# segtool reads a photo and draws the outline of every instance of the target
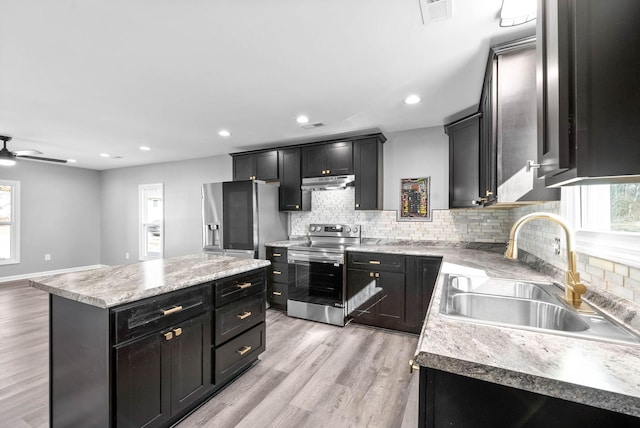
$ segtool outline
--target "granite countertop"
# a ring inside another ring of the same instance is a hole
[[[289,247],[299,245],[303,243],[309,242],[307,238],[302,238],[298,239],[294,239],[265,243],[265,246],[270,247]]]
[[[415,360],[419,365],[533,392],[640,417],[640,345],[626,344],[577,338],[511,328],[477,324],[456,320],[440,314],[439,309],[445,273],[548,281],[552,279],[519,262],[505,259],[501,252],[460,248],[449,248],[415,245],[373,245],[350,246],[349,251],[378,252],[398,254],[443,256],[443,263],[439,277],[419,340]],[[629,326],[637,326],[639,313],[632,309],[623,314],[608,313],[613,316],[624,315]],[[603,296],[592,289],[589,301],[593,303]]]
[[[257,259],[244,259],[203,253],[178,257],[145,261],[137,263],[34,278],[30,280],[30,286],[58,296],[103,308],[108,308],[230,276],[270,265],[269,261]]]

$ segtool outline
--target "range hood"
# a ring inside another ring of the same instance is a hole
[[[354,186],[355,179],[355,175],[343,175],[339,176],[326,176],[307,178],[303,178],[302,181],[301,190],[305,191],[330,190],[337,190],[346,189],[347,186]]]

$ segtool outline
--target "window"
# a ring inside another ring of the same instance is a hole
[[[140,260],[149,260],[163,257],[163,183],[157,184],[147,184],[139,186],[139,248]]]
[[[0,180],[0,265],[9,264],[15,264],[20,262],[19,239],[19,181]]]
[[[576,237],[577,251],[613,261],[633,266],[640,267],[640,258],[637,253],[640,246],[640,183],[626,183],[622,184],[577,186],[563,189],[563,214],[571,220],[577,232]]]

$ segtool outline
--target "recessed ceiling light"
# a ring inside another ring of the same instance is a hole
[[[309,122],[309,118],[307,116],[303,115],[299,115],[296,119],[297,123],[301,124],[305,124]]]
[[[109,158],[110,156],[109,154],[105,153],[101,153],[100,156],[104,158]]]
[[[151,150],[150,147],[144,146],[140,146],[139,149],[143,151],[147,151]]]
[[[231,132],[225,129],[218,131],[218,134],[223,137],[229,137],[231,134]]]
[[[407,96],[404,101],[405,103],[410,105],[419,103],[421,100],[421,98],[417,95],[413,94],[408,96]]]
[[[78,162],[74,159],[67,159],[67,162],[70,163],[75,163]]]

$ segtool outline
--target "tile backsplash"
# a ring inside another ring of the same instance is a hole
[[[310,223],[341,223],[362,225],[362,238],[369,238],[430,241],[434,240],[464,242],[506,243],[511,222],[510,211],[506,209],[487,208],[483,209],[433,210],[432,221],[397,221],[397,211],[392,210],[382,211],[359,211],[354,210],[355,200],[355,192],[352,187],[345,190],[312,192],[312,211],[290,213],[290,236],[305,236]]]

